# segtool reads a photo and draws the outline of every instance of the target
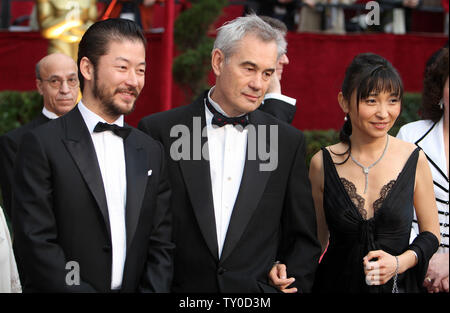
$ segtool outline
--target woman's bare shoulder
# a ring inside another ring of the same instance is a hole
[[[414,143],[407,142],[392,136],[390,138],[391,144],[393,148],[393,151],[396,155],[401,156],[409,157],[411,154],[417,147]]]

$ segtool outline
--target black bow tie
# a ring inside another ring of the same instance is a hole
[[[217,126],[220,127],[227,125],[234,125],[232,126],[240,125],[244,128],[249,124],[248,117],[247,119],[247,114],[239,117],[227,117],[217,111],[210,103],[207,99],[205,99],[205,103],[210,112],[213,114],[212,123],[212,124]]]
[[[94,133],[95,132],[112,131],[114,134],[124,139],[126,139],[129,134],[131,130],[131,128],[127,127],[123,127],[113,124],[101,123],[103,122],[98,122],[94,129]]]

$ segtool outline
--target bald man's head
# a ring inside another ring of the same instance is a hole
[[[75,106],[78,94],[79,87],[78,76],[78,72],[76,64],[72,58],[66,55],[59,53],[55,53],[46,56],[39,61],[36,66],[36,83],[39,93],[43,96],[45,108],[59,116],[63,115],[69,111]]]

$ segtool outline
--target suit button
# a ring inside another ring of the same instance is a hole
[[[111,246],[107,245],[106,244],[103,248],[103,251],[109,253],[111,250]]]
[[[226,271],[226,269],[222,267],[219,267],[217,271],[218,275],[223,275]]]

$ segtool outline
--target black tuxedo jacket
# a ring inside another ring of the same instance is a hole
[[[3,204],[3,208],[10,220],[11,216],[12,183],[16,154],[23,136],[27,132],[51,120],[41,113],[38,116],[28,123],[16,129],[10,131],[0,137],[0,188],[2,192]]]
[[[111,240],[111,231],[105,192],[93,142],[79,110],[76,106],[72,111],[60,118],[39,127],[25,135],[17,155],[13,191],[13,212],[14,248],[19,260],[19,269],[25,273],[24,291],[39,292],[108,292],[111,288],[112,251]],[[125,218],[126,226],[126,257],[121,292],[147,291],[154,292],[168,292],[173,274],[173,244],[171,240],[171,215],[169,211],[170,191],[163,148],[160,144],[136,129],[132,129],[130,134],[124,141],[127,187]],[[78,262],[80,274],[80,284],[67,284],[67,277],[73,281],[71,261]]]
[[[174,241],[177,247],[174,262],[174,280],[172,288],[173,292],[223,292],[228,293],[253,292],[276,292],[268,283],[267,274],[276,260],[286,263],[289,275],[296,278],[295,285],[303,292],[310,292],[321,249],[316,234],[316,222],[310,186],[305,165],[305,141],[302,133],[291,126],[259,110],[249,114],[250,123],[257,126],[274,125],[278,126],[278,167],[273,171],[260,171],[261,159],[252,160],[247,157],[240,187],[229,225],[221,257],[218,257],[218,249],[209,162],[203,158],[194,161],[192,150],[190,160],[184,159],[177,161],[171,157],[171,146],[179,137],[170,137],[172,126],[179,125],[190,130],[191,142],[201,142],[203,148],[208,138],[198,137],[193,128],[193,118],[201,119],[201,129],[205,127],[204,101],[206,93],[190,105],[159,113],[146,117],[139,123],[139,128],[161,142],[165,148],[169,166],[169,173],[173,194],[171,203],[174,216]],[[266,136],[267,141],[262,143],[269,145],[270,136]]]

